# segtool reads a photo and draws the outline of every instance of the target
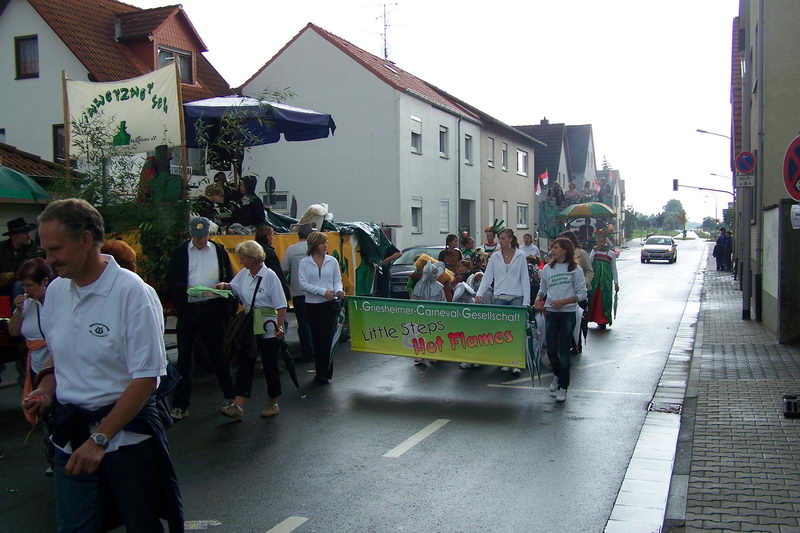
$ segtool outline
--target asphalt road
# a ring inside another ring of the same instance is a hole
[[[608,519],[673,338],[706,243],[699,240],[680,241],[678,263],[639,263],[639,247],[624,250],[618,263],[621,289],[617,321],[606,331],[591,330],[583,354],[574,357],[568,402],[556,405],[548,393],[549,373],[533,389],[526,374],[519,380],[492,367],[462,370],[452,362],[418,368],[407,358],[339,351],[332,385],[311,385],[311,365],[299,366],[305,398],[301,398],[285,375],[280,415],[272,419],[258,418],[265,404],[265,383],[258,378],[244,422],[233,422],[216,413],[221,399],[212,375],[197,378],[190,416],[168,432],[181,484],[189,528],[221,532],[515,532],[526,531],[601,532]],[[54,531],[51,479],[43,476],[42,446],[38,434],[25,445],[26,424],[17,410],[19,389],[2,388],[0,400],[0,531]]]

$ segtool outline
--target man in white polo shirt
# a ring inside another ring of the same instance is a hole
[[[84,200],[69,199],[52,202],[39,217],[41,242],[48,262],[60,276],[51,282],[42,315],[42,327],[54,360],[54,374],[45,375],[37,388],[23,400],[23,409],[36,416],[43,415],[56,397],[52,440],[56,447],[55,468],[56,510],[59,531],[100,531],[100,523],[126,526],[126,531],[158,532],[163,530],[159,517],[166,517],[172,530],[182,530],[183,511],[177,481],[168,453],[162,420],[154,399],[159,377],[166,374],[166,357],[163,339],[163,310],[155,294],[136,274],[119,267],[112,257],[99,252],[105,237],[102,216]]]
[[[195,217],[190,223],[190,239],[177,247],[172,253],[168,268],[166,283],[177,305],[177,333],[178,355],[177,368],[182,378],[174,391],[171,415],[176,421],[188,417],[192,382],[193,355],[197,339],[201,341],[213,367],[223,395],[222,410],[234,402],[234,386],[229,367],[223,356],[223,342],[229,311],[227,300],[212,293],[199,297],[187,296],[187,289],[196,286],[211,287],[220,282],[230,282],[233,276],[231,263],[226,250],[222,245],[209,240],[210,221],[204,217]]]

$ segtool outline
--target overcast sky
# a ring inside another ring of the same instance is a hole
[[[387,4],[389,58],[404,69],[511,125],[536,124],[545,116],[552,122],[592,124],[598,165],[606,158],[613,168],[619,169],[627,189],[626,204],[644,213],[659,212],[670,198],[681,200],[693,222],[715,213],[714,194],[690,189],[672,192],[673,177],[684,184],[730,190],[730,181],[709,174],[730,175],[728,139],[697,133],[698,128],[730,135],[730,83],[732,22],[737,13],[738,0],[672,0],[668,2],[633,0],[499,0],[476,2],[469,0],[400,0]],[[383,56],[383,4],[356,0],[296,0],[276,2],[263,0],[182,0],[183,7],[209,49],[205,55],[234,88],[244,82],[310,21],[374,54]],[[169,5],[158,0],[128,0],[131,4],[145,8]],[[732,196],[718,193],[716,203],[720,212]]]

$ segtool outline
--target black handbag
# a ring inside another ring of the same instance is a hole
[[[243,310],[239,312],[228,322],[225,333],[223,344],[223,356],[226,361],[230,362],[242,354],[246,354],[250,357],[255,357],[255,345],[253,331],[253,312],[255,299],[259,289],[262,279],[259,275],[248,312]]]

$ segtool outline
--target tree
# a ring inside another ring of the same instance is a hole
[[[716,220],[712,217],[704,217],[701,226],[701,230],[708,232],[713,232],[716,228]]]

